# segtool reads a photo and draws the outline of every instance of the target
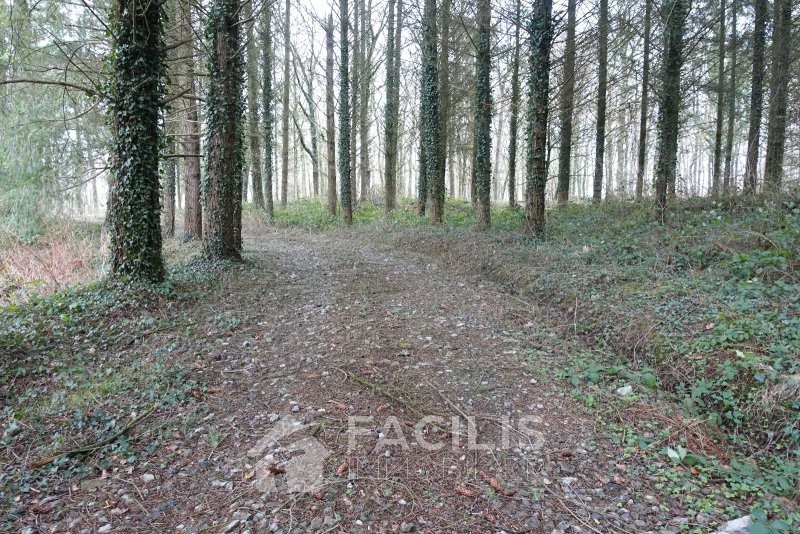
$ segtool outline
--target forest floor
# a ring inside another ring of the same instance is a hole
[[[7,405],[0,449],[0,527],[22,532],[711,532],[726,521],[749,513],[753,504],[780,520],[765,527],[777,532],[796,519],[796,488],[785,495],[744,474],[744,467],[727,477],[733,451],[703,417],[690,415],[652,391],[649,367],[610,368],[617,360],[613,341],[600,348],[585,327],[599,299],[586,295],[560,311],[553,294],[509,290],[509,276],[520,247],[535,255],[537,246],[511,238],[415,228],[378,227],[319,231],[275,227],[254,220],[246,227],[245,262],[221,269],[190,260],[163,288],[120,295],[90,288],[77,296],[45,298],[20,307],[39,308],[35,314],[6,311],[0,396]],[[646,316],[643,309],[619,334],[634,354],[649,342],[647,330],[627,328]],[[601,291],[610,274],[599,268],[591,283]],[[593,245],[579,245],[568,256],[586,254]],[[487,256],[501,254],[502,274]],[[189,256],[196,247],[182,245],[180,255]],[[569,267],[563,263],[550,266],[554,272]]]

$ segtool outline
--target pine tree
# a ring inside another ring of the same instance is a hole
[[[599,32],[598,53],[598,81],[597,114],[595,146],[595,154],[593,192],[593,202],[599,202],[602,197],[603,175],[603,168],[605,149],[605,135],[607,98],[608,32],[608,0],[600,0],[599,7],[599,17],[598,28]]]
[[[513,209],[517,207],[516,202],[516,187],[518,130],[520,101],[520,83],[519,79],[520,61],[520,27],[522,23],[520,15],[521,7],[521,0],[516,0],[515,5],[515,14],[514,23],[515,27],[514,38],[514,53],[512,63],[512,75],[511,82],[512,90],[510,108],[511,115],[510,120],[508,174],[509,202],[509,207]]]
[[[259,208],[264,208],[264,201],[262,180],[260,130],[258,91],[258,47],[254,37],[255,20],[253,18],[253,0],[244,0],[244,14],[247,30],[247,54],[246,58],[247,64],[247,95],[248,129],[251,180],[253,191],[253,204]]]
[[[274,115],[275,99],[273,87],[273,56],[272,33],[272,16],[274,0],[265,0],[263,8],[261,30],[262,52],[262,103],[264,159],[264,169],[263,180],[265,207],[269,219],[274,219],[274,150],[273,137],[275,120]]]
[[[565,204],[569,197],[571,168],[574,96],[575,88],[576,36],[576,0],[568,0],[567,17],[567,32],[564,57],[563,80],[560,104],[560,136],[559,159],[559,170],[557,192],[557,199],[559,204]]]
[[[339,158],[340,196],[343,219],[346,225],[352,225],[352,203],[350,130],[351,126],[349,74],[348,11],[348,0],[340,0],[340,60],[339,79],[340,85],[339,100],[340,104],[339,127]]]
[[[285,207],[288,202],[288,176],[289,154],[289,118],[290,114],[289,105],[289,100],[291,83],[290,54],[291,43],[290,39],[291,9],[291,0],[286,0],[285,4],[284,23],[284,49],[282,107],[282,122],[281,169],[281,175],[280,204]]]
[[[337,191],[335,143],[335,137],[336,133],[335,126],[334,64],[334,33],[333,14],[331,13],[325,26],[326,44],[326,125],[327,167],[327,208],[329,213],[335,216],[337,211]]]
[[[755,14],[752,47],[752,67],[751,92],[749,118],[749,126],[744,183],[744,192],[749,193],[755,193],[757,186],[757,170],[759,157],[760,137],[760,132],[763,110],[763,91],[767,16],[767,0],[754,0]]]
[[[769,189],[775,191],[779,189],[783,178],[783,163],[785,148],[789,83],[790,77],[792,35],[792,11],[791,0],[774,0],[774,27],[773,34],[770,91],[765,171],[765,186]]]
[[[479,0],[477,18],[478,29],[476,59],[476,107],[475,111],[476,143],[475,164],[476,170],[477,202],[477,216],[479,229],[488,229],[491,223],[490,213],[491,191],[491,124],[492,108],[491,85],[491,7],[490,0]]]
[[[422,137],[423,157],[420,166],[420,183],[427,191],[426,199],[428,204],[427,208],[431,222],[437,224],[442,222],[444,205],[444,179],[439,174],[438,152],[440,111],[439,106],[438,59],[437,48],[437,11],[436,0],[425,0],[423,18],[421,104],[421,108],[423,128]]]
[[[388,214],[395,209],[396,205],[398,150],[399,95],[400,75],[400,60],[402,17],[402,8],[400,0],[389,0],[389,5],[386,68],[386,85],[387,89],[385,115],[385,209]]]
[[[641,200],[643,196],[643,191],[646,161],[647,141],[647,130],[649,103],[650,53],[652,4],[654,0],[645,0],[644,35],[644,42],[643,46],[644,50],[642,76],[642,91],[640,113],[637,166],[637,171],[635,191],[636,200]]]

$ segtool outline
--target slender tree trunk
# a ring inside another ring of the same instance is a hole
[[[352,201],[350,138],[351,119],[350,114],[349,60],[348,25],[348,0],[340,0],[340,69],[339,76],[340,86],[339,99],[340,105],[339,128],[339,172],[341,183],[341,205],[344,223],[348,226],[352,224]]]
[[[722,170],[722,144],[724,111],[725,89],[724,81],[725,77],[726,33],[726,4],[728,0],[720,0],[720,18],[718,52],[717,95],[714,148],[711,194],[716,195],[720,193]]]
[[[767,16],[768,18],[768,7],[767,0],[754,0],[755,12],[754,28],[752,45],[753,51],[751,93],[749,119],[749,126],[744,183],[744,191],[751,194],[756,192],[757,181],[760,140],[760,131],[763,109],[763,90]]]
[[[650,57],[652,0],[645,0],[644,41],[644,49],[641,105],[640,114],[638,147],[637,170],[635,193],[637,200],[641,200],[643,196],[643,188],[646,169],[647,135],[647,131],[649,99]]]
[[[112,173],[108,210],[112,271],[113,276],[152,282],[161,282],[165,274],[162,256],[162,238],[160,225],[159,172],[159,145],[161,138],[159,120],[165,64],[162,49],[162,24],[163,16],[161,3],[141,3],[134,0],[116,0],[114,7],[117,28],[112,45],[114,52],[113,58],[111,116],[113,141],[112,156]]]
[[[401,34],[402,22],[402,8],[401,1],[389,0],[389,22],[387,56],[387,85],[385,130],[385,189],[386,193],[385,208],[387,213],[393,211],[396,206],[398,143],[399,99]],[[395,19],[395,9],[397,14]]]
[[[490,0],[479,0],[477,8],[477,21],[478,29],[476,57],[477,61],[476,76],[476,97],[475,120],[476,124],[477,148],[475,158],[478,196],[477,213],[478,225],[480,229],[488,229],[491,223],[490,215],[491,193],[491,112],[492,108],[491,87],[491,7]]]
[[[550,64],[550,55],[553,35],[552,0],[534,0],[529,27],[530,39],[529,70],[529,100],[527,114],[526,198],[526,232],[536,235],[543,235],[545,228],[545,193],[547,178],[547,144]]]
[[[163,235],[166,237],[174,237],[175,233],[175,214],[176,192],[177,170],[177,159],[173,156],[176,152],[176,146],[175,137],[169,128],[167,132],[168,137],[167,146],[167,152],[172,156],[165,159],[163,165],[164,169],[163,190],[163,206],[162,221]]]
[[[184,152],[184,180],[185,184],[184,199],[184,239],[202,239],[201,175],[201,128],[199,112],[199,104],[194,100],[185,100],[182,124],[182,148]],[[180,3],[181,15],[181,39],[190,41],[184,46],[183,55],[184,59],[182,84],[184,89],[188,90],[192,93],[196,93],[197,84],[195,78],[195,53],[192,37],[193,33],[191,9],[189,1],[185,0]]]
[[[732,12],[731,43],[731,68],[730,81],[728,87],[728,103],[727,129],[724,160],[723,192],[728,195],[734,185],[733,180],[732,160],[733,148],[733,142],[735,123],[737,86],[737,70],[738,48],[737,25],[737,0],[732,0],[732,4],[731,8]]]
[[[291,43],[290,38],[291,4],[291,0],[286,0],[285,5],[284,50],[284,69],[282,103],[282,152],[281,157],[282,161],[281,178],[281,194],[280,203],[284,208],[288,202],[288,178],[289,156],[289,101],[291,81],[290,68],[290,55]]]
[[[664,58],[661,73],[661,89],[658,126],[659,144],[656,168],[656,195],[660,220],[664,222],[666,213],[668,184],[675,181],[679,127],[679,119],[681,99],[680,82],[680,74],[684,59],[684,37],[686,21],[690,7],[690,0],[673,0],[666,6],[668,15],[665,32]]]
[[[420,181],[427,185],[430,221],[435,224],[441,223],[443,219],[444,201],[444,177],[439,175],[438,146],[439,140],[440,114],[437,49],[437,11],[436,0],[425,0],[423,18],[422,71],[422,86],[421,105],[423,128],[422,142],[425,156],[421,167],[422,173]]]
[[[309,120],[312,168],[312,189],[314,197],[318,197],[320,193],[319,131],[314,97],[313,82],[313,70],[309,75],[307,81],[307,91],[309,112],[308,116]]]
[[[367,30],[367,23],[370,15],[365,6],[365,0],[358,0],[360,8],[360,39],[358,43],[359,51],[359,68],[360,72],[359,93],[360,108],[358,113],[359,123],[360,155],[360,199],[366,202],[371,186],[371,175],[369,157],[369,93],[371,77],[371,63],[367,54],[367,41],[369,37]]]
[[[244,103],[243,99],[244,71],[240,34],[241,20],[238,0],[215,0],[211,6],[209,21],[209,75],[206,102],[208,113],[208,138],[206,158],[206,173],[203,184],[203,197],[205,201],[206,213],[204,237],[204,248],[206,256],[212,259],[240,259],[242,247],[241,228],[241,214],[242,178],[244,166],[243,145]]]
[[[515,5],[515,15],[514,22],[515,26],[514,41],[515,43],[512,64],[512,77],[511,82],[512,88],[510,110],[511,113],[510,122],[509,155],[508,171],[509,203],[509,207],[513,209],[516,208],[516,187],[518,131],[520,100],[520,83],[519,79],[520,59],[520,28],[522,24],[520,15],[521,7],[521,0],[516,0]]]
[[[326,135],[327,157],[327,207],[330,215],[336,215],[337,209],[337,201],[335,141],[336,130],[335,125],[334,66],[334,37],[333,14],[331,13],[325,28],[326,40]]]
[[[266,214],[271,221],[274,217],[274,194],[273,190],[274,178],[274,129],[275,119],[274,115],[275,99],[273,84],[273,53],[272,30],[272,16],[275,0],[265,0],[263,8],[261,32],[262,50],[262,86],[264,165],[263,183]]]
[[[776,191],[780,188],[783,176],[783,162],[785,150],[788,95],[790,72],[792,36],[792,11],[791,0],[774,0],[774,28],[773,32],[770,92],[765,171],[765,187],[770,190]]]
[[[449,138],[449,129],[452,118],[451,113],[451,93],[449,72],[450,68],[450,55],[451,41],[450,37],[451,15],[451,8],[452,0],[442,0],[441,10],[438,17],[441,21],[439,62],[438,69],[439,93],[439,136],[437,147],[438,180],[444,189],[447,161],[447,146]]]
[[[559,155],[559,170],[557,192],[558,203],[562,205],[568,201],[571,175],[571,164],[572,142],[575,75],[576,45],[576,0],[568,0],[568,8],[567,33],[564,60],[564,80],[562,89],[560,111],[560,121],[561,125]]]
[[[605,144],[605,139],[607,84],[608,24],[608,0],[600,0],[600,8],[598,30],[599,28],[598,59],[598,86],[595,152],[595,160],[593,190],[593,201],[598,203],[602,199],[603,171]]]
[[[248,117],[248,131],[250,154],[251,181],[253,190],[253,202],[256,207],[264,209],[264,204],[262,180],[260,135],[261,137],[258,102],[258,47],[254,37],[254,30],[255,22],[253,18],[252,0],[244,0],[244,16],[247,23],[247,95]]]

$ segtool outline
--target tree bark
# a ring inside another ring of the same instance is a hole
[[[760,143],[760,130],[763,111],[763,88],[767,16],[767,0],[754,0],[755,14],[753,40],[753,51],[752,74],[749,119],[749,126],[744,183],[744,191],[751,194],[756,192],[757,185],[758,164]]]
[[[479,0],[477,11],[477,21],[478,28],[476,58],[477,62],[476,75],[476,101],[475,116],[477,143],[475,159],[478,196],[477,213],[478,227],[485,230],[489,228],[491,223],[490,213],[491,193],[491,114],[492,107],[491,88],[491,7],[490,0]]]
[[[595,157],[593,191],[593,202],[600,202],[602,198],[603,174],[603,168],[605,148],[605,136],[607,84],[608,26],[608,0],[600,0],[600,7],[598,28],[599,32],[598,53],[598,82],[597,115],[595,147]]]
[[[451,8],[452,0],[442,0],[441,10],[439,14],[440,24],[440,50],[438,59],[439,106],[439,130],[437,148],[438,179],[444,187],[447,163],[447,147],[449,139],[449,130],[452,119],[451,112],[450,64],[451,32]]]
[[[527,114],[526,198],[526,232],[539,236],[543,235],[545,228],[545,191],[547,179],[547,144],[550,64],[550,54],[553,35],[552,0],[534,0],[529,27],[530,39],[529,70],[529,100]]]
[[[728,103],[727,129],[724,160],[723,191],[725,194],[729,194],[734,185],[732,173],[732,164],[733,142],[735,123],[737,84],[738,37],[737,36],[737,0],[732,0],[732,16],[731,39],[731,68],[730,81],[728,87]]]
[[[254,37],[253,0],[244,0],[244,16],[247,26],[247,97],[248,119],[248,130],[250,159],[251,181],[253,192],[253,203],[258,208],[264,209],[261,161],[260,124],[258,102],[258,47]]]
[[[664,58],[661,73],[661,89],[658,126],[659,144],[656,168],[656,194],[659,218],[663,223],[666,215],[668,184],[675,181],[679,127],[679,119],[681,99],[680,82],[680,74],[684,59],[684,37],[686,21],[690,6],[690,0],[673,0],[666,6],[668,15],[665,32]]]
[[[726,4],[728,0],[720,0],[720,14],[718,56],[717,91],[717,99],[713,164],[711,194],[715,195],[719,194],[721,185],[722,165],[722,145],[725,89],[724,85],[725,69],[726,41]]]
[[[770,92],[765,171],[765,187],[772,191],[777,191],[781,186],[783,175],[783,163],[785,150],[788,95],[790,73],[792,34],[792,11],[791,0],[774,0],[774,28],[773,32]]]
[[[563,205],[568,201],[571,176],[571,162],[574,98],[575,78],[576,42],[576,0],[568,0],[568,10],[567,31],[564,58],[563,82],[560,106],[560,122],[559,173],[558,177],[557,196],[558,204]]]
[[[184,238],[189,240],[202,238],[201,176],[201,162],[199,156],[201,152],[201,128],[198,102],[193,100],[184,100],[182,127],[182,147],[185,154],[184,163]],[[182,53],[184,60],[182,71],[183,77],[181,84],[183,89],[195,93],[197,85],[195,77],[195,51],[193,41],[192,17],[190,3],[186,0],[180,2],[181,16],[180,24],[181,28],[180,36],[182,41],[188,41]]]
[[[291,43],[290,39],[291,7],[291,0],[286,0],[285,5],[284,48],[284,68],[282,102],[282,149],[281,157],[282,161],[281,176],[281,194],[280,203],[284,208],[288,202],[288,177],[289,155],[289,101],[291,81],[290,68],[290,55]]]
[[[340,0],[340,65],[339,78],[340,86],[339,99],[340,105],[339,128],[339,172],[341,184],[341,204],[343,219],[346,225],[352,225],[352,199],[350,138],[351,118],[350,113],[349,60],[348,26],[348,0]]]
[[[649,103],[650,54],[652,0],[645,0],[644,39],[644,49],[642,83],[642,90],[639,129],[637,168],[637,173],[635,191],[636,199],[641,200],[643,196],[643,188],[646,169],[647,130]]]
[[[274,5],[274,0],[265,0],[262,16],[261,34],[262,48],[262,100],[264,159],[264,172],[263,179],[265,206],[267,216],[271,221],[274,217],[274,195],[273,191],[274,177],[274,119],[275,97],[273,87],[273,54],[272,31],[272,16]]]
[[[360,8],[360,15],[359,66],[360,74],[359,91],[360,95],[359,99],[360,105],[358,116],[359,120],[360,158],[360,199],[366,202],[371,186],[371,174],[369,152],[369,93],[372,66],[368,52],[367,42],[369,37],[367,30],[370,14],[365,7],[365,0],[358,0]]]
[[[334,67],[334,38],[333,15],[331,12],[325,29],[326,39],[326,125],[327,167],[327,204],[328,212],[332,215],[336,215],[337,207],[337,201],[335,141],[336,132],[335,127]]]
[[[427,187],[428,210],[430,221],[434,224],[439,224],[443,221],[444,199],[444,176],[439,174],[438,152],[440,119],[439,80],[437,50],[437,9],[436,0],[425,0],[423,18],[422,67],[422,84],[421,105],[423,128],[422,142],[425,156],[421,165],[422,177]]]
[[[514,49],[514,54],[512,62],[512,77],[511,82],[512,88],[510,110],[511,114],[510,121],[509,150],[508,174],[509,200],[509,207],[513,209],[517,207],[516,202],[516,187],[518,131],[520,100],[520,83],[519,79],[520,59],[520,29],[522,22],[520,17],[521,5],[521,0],[516,0],[515,5],[515,15],[514,22],[515,26],[514,39],[515,44]]]
[[[204,232],[204,250],[207,257],[214,260],[220,259],[241,260],[242,241],[241,234],[241,213],[242,179],[244,166],[243,147],[244,102],[243,97],[244,75],[244,63],[240,51],[241,43],[240,30],[241,24],[238,0],[215,0],[211,6],[209,25],[209,74],[206,101],[208,112],[208,137],[203,194],[206,212]]]
[[[387,69],[386,84],[387,88],[385,126],[385,209],[388,214],[396,208],[398,149],[399,94],[400,77],[402,12],[401,0],[389,0],[389,21],[387,51]]]

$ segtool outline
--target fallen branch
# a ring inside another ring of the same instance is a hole
[[[119,431],[108,438],[76,449],[60,452],[54,455],[32,463],[30,467],[36,469],[52,463],[61,458],[82,454],[86,454],[102,448],[112,443],[122,436],[126,434],[145,419],[155,412],[156,406],[154,406],[134,419]]]

